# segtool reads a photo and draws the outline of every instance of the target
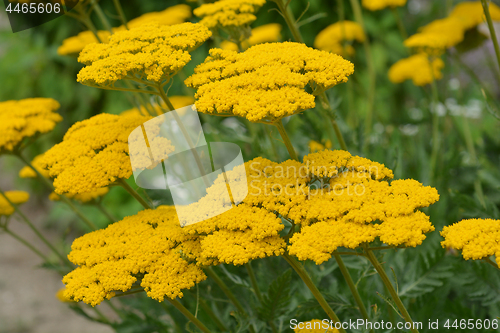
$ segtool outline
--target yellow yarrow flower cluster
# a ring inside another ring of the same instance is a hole
[[[68,193],[75,194],[91,192],[110,185],[118,179],[128,179],[132,174],[132,168],[130,163],[128,137],[133,130],[152,117],[133,114],[120,116],[109,114],[100,114],[75,124],[64,135],[63,141],[44,153],[41,163],[49,172],[49,176],[53,178],[55,190],[57,194]],[[151,148],[161,156],[166,156],[174,149],[166,138],[155,136],[155,129],[159,133],[162,120],[160,116],[155,119],[157,126],[150,126],[155,139],[149,141]],[[142,154],[135,157],[136,165],[141,167],[141,161],[145,162],[143,168],[149,167],[151,163],[148,153],[140,149],[133,149],[135,154]],[[138,139],[132,142],[142,142]]]
[[[467,260],[471,259],[476,260],[483,259],[495,255],[497,264],[500,268],[500,220],[488,219],[466,219],[449,226],[445,226],[440,234],[446,239],[440,243],[443,247],[447,247],[462,251],[463,258]]]
[[[29,199],[29,193],[24,191],[7,191],[5,192],[4,192],[6,197],[14,204],[18,205],[27,202]],[[5,215],[3,216],[8,216],[14,213],[15,211],[14,207],[7,201],[3,195],[0,195],[0,216]]]
[[[330,149],[332,146],[332,144],[330,140],[328,140],[323,144],[319,142],[312,140],[308,142],[309,150],[312,153],[321,151],[326,149]]]
[[[466,30],[471,29],[482,23],[486,21],[482,5],[480,1],[465,1],[457,4],[449,15],[449,17],[453,17],[458,18],[462,21],[464,26]],[[496,21],[500,21],[500,9],[497,5],[490,1],[489,5],[489,9],[492,20]]]
[[[407,0],[363,0],[362,2],[362,6],[367,9],[373,11],[381,10],[387,8],[387,7],[391,7],[393,8],[403,6],[406,4]]]
[[[339,331],[335,328],[331,328],[331,326],[328,321],[328,323],[324,323],[320,320],[316,319],[312,319],[314,320],[304,322],[300,324],[303,328],[296,327],[294,330],[295,333],[338,333]]]
[[[449,17],[442,19],[436,20],[424,26],[419,29],[421,33],[426,34],[437,34],[445,38],[445,44],[446,48],[452,47],[463,41],[464,38],[465,28],[462,20],[458,18],[454,17]]]
[[[435,56],[440,55],[443,53],[450,43],[449,38],[446,34],[442,34],[438,32],[429,32],[425,33],[421,32],[413,35],[404,41],[404,45],[409,48],[413,49],[418,52],[424,53]]]
[[[277,42],[281,40],[281,33],[282,25],[275,23],[270,23],[255,28],[251,30],[251,36],[246,40],[241,43],[243,49],[247,49],[251,46],[263,43],[270,42]],[[237,44],[233,42],[225,40],[226,41],[221,42],[220,48],[226,50],[239,51]]]
[[[65,196],[71,199],[73,199],[82,203],[87,203],[92,201],[107,194],[109,192],[109,188],[105,187],[93,191],[91,192],[76,194],[67,193]],[[54,192],[52,192],[49,196],[49,200],[55,201],[59,201],[61,197]]]
[[[66,289],[65,288],[61,288],[56,294],[56,298],[61,302],[66,303],[70,303],[74,302],[74,301],[66,297],[65,294]]]
[[[194,10],[194,14],[203,19],[199,22],[213,30],[220,28],[227,32],[229,34],[230,38],[236,41],[242,41],[248,37],[244,30],[249,30],[249,25],[256,20],[255,14],[261,6],[265,4],[266,0],[220,0],[213,3],[204,4]]]
[[[401,83],[407,80],[411,79],[416,86],[421,86],[432,83],[433,80],[438,80],[442,78],[441,70],[444,66],[444,62],[439,58],[434,58],[432,61],[432,66],[428,55],[424,53],[416,54],[404,59],[400,60],[391,66],[388,75],[391,82],[396,83]]]
[[[340,83],[345,82],[354,71],[353,64],[339,56],[323,51],[312,49],[300,43],[284,42],[255,45],[241,53],[227,50],[215,49],[210,49],[210,56],[201,64],[195,68],[195,73],[185,81],[186,85],[197,89],[195,106],[199,112],[217,115],[238,115],[254,122],[264,121],[269,122],[274,122],[284,117],[315,107],[314,96]],[[304,90],[308,84],[314,89],[312,95]]]
[[[62,120],[61,116],[55,112],[60,106],[58,102],[50,98],[29,98],[17,101],[15,100],[0,102],[0,153],[5,152],[11,152],[21,144],[24,139],[32,137],[36,135],[49,132],[54,128],[56,124]]]
[[[189,236],[183,233],[175,214],[175,208],[166,206],[161,206],[154,210],[144,210],[133,216],[130,216],[103,229],[89,233],[75,240],[72,245],[72,250],[68,256],[69,260],[79,266],[63,278],[63,282],[67,286],[63,296],[74,301],[82,301],[93,306],[113,297],[118,290],[124,292],[131,289],[133,285],[138,284],[145,290],[148,296],[161,302],[166,297],[173,299],[177,297],[183,297],[182,289],[188,289],[207,278],[197,265],[184,259],[181,243],[190,240]]]
[[[344,56],[354,54],[354,48],[349,44],[344,47],[343,43],[346,41],[350,42],[354,41],[363,42],[366,38],[363,28],[358,23],[351,21],[341,21],[328,26],[324,29],[315,37],[314,44],[315,48]]]
[[[169,99],[175,109],[179,109],[189,105],[193,105],[195,101],[193,97],[189,96],[184,96],[178,95],[180,96],[170,96]],[[121,115],[136,114],[147,115],[148,113],[145,107],[141,105],[139,110],[138,108],[134,108],[124,111],[120,113]],[[165,113],[168,109],[164,102],[162,102],[161,105],[156,104],[151,106],[158,115]]]
[[[141,79],[156,83],[168,80],[187,64],[191,59],[189,52],[195,49],[211,36],[211,32],[203,25],[190,23],[185,23],[169,26],[160,26],[156,23],[148,25],[144,25],[128,30],[118,32],[110,37],[109,43],[88,44],[80,54],[78,61],[86,65],[78,74],[78,82],[86,85],[95,86],[112,87],[117,80],[126,79]]]
[[[292,220],[302,225],[301,231],[290,239],[289,253],[296,256],[301,260],[313,260],[318,264],[330,259],[331,255],[338,247],[355,248],[367,243],[373,242],[377,238],[388,245],[414,247],[421,244],[426,237],[425,233],[435,230],[427,215],[417,209],[426,207],[438,200],[439,196],[436,190],[411,179],[388,182],[393,176],[391,171],[381,164],[356,156],[351,156],[347,151],[324,151],[305,156],[304,163],[308,164],[308,173],[320,181],[320,184],[311,189],[308,195],[308,200],[301,204],[301,213]]]
[[[169,7],[162,11],[156,12],[149,12],[129,21],[126,25],[130,28],[138,27],[145,24],[149,24],[155,22],[161,25],[171,25],[178,24],[182,23],[191,18],[191,6],[184,4],[180,4],[173,6]],[[125,27],[120,27],[123,29]]]
[[[81,52],[86,45],[99,42],[92,31],[84,31],[73,37],[66,38],[63,42],[62,45],[58,47],[57,52],[60,55],[64,55],[77,54]],[[110,33],[109,31],[98,31],[97,33],[102,43],[107,43],[109,39]]]
[[[43,164],[42,162],[43,158],[43,154],[38,154],[40,155],[35,156],[31,162],[31,164],[43,177],[48,178],[50,178],[48,170],[43,169]],[[22,178],[35,178],[37,177],[37,173],[29,166],[24,166],[19,172],[19,177]]]

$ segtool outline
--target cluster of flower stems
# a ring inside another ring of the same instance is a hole
[[[393,285],[374,252],[380,250],[393,249],[393,246],[371,247],[367,244],[358,251],[332,252],[337,264],[352,294],[363,319],[370,320],[368,313],[352,278],[342,259],[342,255],[353,255],[366,258],[374,267],[391,296],[402,318],[412,326],[411,332],[417,332],[410,316]],[[9,229],[9,217],[0,218],[0,230],[10,235],[30,249],[46,263],[62,275],[74,269],[74,265],[41,233],[24,213],[0,190],[0,195],[14,207],[16,213],[57,258],[57,264],[29,242]],[[156,112],[143,94],[158,96],[170,110],[175,110],[164,89],[168,81],[156,84],[135,78],[131,78],[125,81],[127,87],[111,89],[131,92],[139,109],[147,110],[150,115],[157,116]],[[303,264],[285,252],[282,256],[295,271],[309,289],[329,318],[335,323],[341,321],[324,298],[310,277]],[[102,25],[111,32],[111,26],[96,0],[90,0],[90,10],[81,5],[76,6],[74,12],[68,12],[67,15],[76,19],[85,25],[99,39],[96,29],[90,18],[90,14],[93,10],[100,19]],[[375,89],[375,75],[369,42],[365,40],[364,45],[369,75],[368,109],[366,115],[365,129],[371,128]],[[304,42],[297,23],[289,6],[289,1],[273,0],[284,18],[296,42]],[[212,267],[205,267],[205,272],[221,289],[240,314],[246,315],[246,311],[242,304]],[[323,115],[331,121],[333,132],[342,149],[348,150],[335,118],[335,113],[325,93],[320,94]],[[203,332],[211,332],[200,320],[178,301],[166,297],[169,302]],[[433,172],[439,152],[439,125],[436,111],[434,112],[433,123],[433,143],[431,159],[431,172]],[[266,123],[276,127],[292,159],[298,160],[297,154],[286,132],[281,120],[274,123]],[[43,176],[22,154],[23,145],[11,153],[37,173],[39,179],[49,190],[54,191],[51,181]],[[98,229],[71,200],[62,194],[60,199],[68,205],[89,230]],[[114,185],[121,186],[145,208],[151,210],[150,204],[132,187],[124,179],[118,179]],[[497,58],[500,66],[500,51],[488,9],[487,0],[481,0],[494,45]],[[262,302],[262,296],[250,261],[245,266],[248,272],[253,292],[258,300]],[[198,299],[200,305],[222,332],[228,330],[203,299]],[[358,0],[350,0],[356,20],[364,28],[362,13]],[[91,307],[98,317],[89,317],[98,322],[113,324],[97,307]],[[92,202],[112,223],[117,219],[106,210],[98,199]],[[119,0],[112,0],[123,25],[128,26]],[[432,82],[431,88],[434,102],[438,101],[436,82]],[[402,36],[407,35],[395,8],[394,10]],[[121,317],[125,314],[108,300],[106,303]],[[337,0],[340,11],[340,19],[343,20],[344,15],[343,0]],[[124,293],[117,293],[116,297],[142,292],[144,290],[132,290]],[[268,322],[274,333],[278,331],[273,322]],[[162,306],[168,313],[172,310],[162,302]],[[480,184],[476,189],[480,198],[482,198]],[[248,331],[255,333],[255,329],[251,324]],[[139,83],[139,89],[132,84]],[[82,304],[73,304],[79,308]],[[341,327],[339,332],[346,332]],[[183,128],[179,118],[178,124]],[[488,262],[498,268],[492,261]],[[248,126],[258,126],[253,123]],[[186,140],[190,137],[186,134]]]

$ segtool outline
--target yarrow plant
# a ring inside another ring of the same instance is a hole
[[[482,115],[472,120],[444,117],[452,106],[476,97],[477,109],[499,119],[494,85],[487,84],[475,68],[469,69],[463,53],[490,42],[500,63],[494,22],[500,20],[500,8],[487,0],[464,2],[429,12],[450,13],[445,17],[417,17],[418,8],[404,0],[356,0],[302,4],[296,1],[227,0],[149,7],[154,10],[127,20],[132,11],[117,0],[111,2],[83,0],[65,15],[78,21],[86,30],[64,40],[57,50],[64,66],[74,62],[75,81],[83,100],[39,98],[0,101],[0,155],[8,168],[15,168],[22,181],[11,183],[8,178],[0,183],[0,232],[13,237],[39,257],[43,267],[58,273],[64,286],[55,297],[77,313],[120,332],[286,332],[348,332],[345,322],[388,323],[387,331],[405,329],[415,333],[426,330],[418,324],[445,317],[475,316],[484,323],[500,316],[497,308],[500,261],[498,188],[496,123]],[[57,242],[50,241],[29,218],[38,214],[23,212],[37,201],[51,206],[50,226],[62,235]],[[220,168],[213,142],[237,143],[239,155]],[[167,167],[186,172],[188,182],[203,182],[204,187],[192,192]],[[189,132],[197,121],[182,118],[189,110],[199,112],[201,130],[195,135]],[[138,174],[144,170],[156,189],[141,189]],[[490,266],[458,264],[458,250],[465,260],[482,260]],[[15,220],[27,226],[37,243],[18,232]],[[22,184],[39,181],[44,187],[22,192]],[[27,96],[50,95],[51,86],[32,93],[17,92]],[[185,152],[191,165],[175,165],[175,159]],[[490,53],[486,55],[494,76],[498,69]],[[192,203],[180,205],[173,199],[197,197]],[[430,311],[427,304],[438,304],[442,312]],[[68,218],[66,207],[79,219]],[[3,191],[13,184],[21,189]],[[366,326],[364,330],[374,333],[376,328]],[[212,215],[218,206],[225,210]]]

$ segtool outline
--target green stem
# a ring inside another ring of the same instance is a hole
[[[321,294],[311,279],[308,273],[298,261],[286,253],[282,255],[283,257],[297,273],[301,278],[312,293],[320,305],[334,323],[341,323],[339,319],[335,313]],[[339,332],[346,333],[345,329],[341,328],[340,327]]]
[[[226,332],[228,330],[213,311],[209,305],[201,298],[199,298],[199,301],[202,308],[205,312],[212,320],[217,327],[218,327],[220,331]]]
[[[339,254],[334,254],[334,257],[345,280],[354,298],[357,305],[362,316],[366,321],[370,321],[367,311],[364,305],[359,293],[349,272],[342,259]],[[369,332],[374,333],[373,328]]]
[[[252,286],[255,294],[259,302],[262,302],[262,296],[259,288],[257,282],[255,274],[253,269],[251,265],[251,261],[249,261],[249,262],[245,264],[245,266],[249,275]]]
[[[205,270],[206,274],[214,281],[233,304],[240,313],[246,315],[244,316],[248,316],[245,310],[242,305],[226,284],[224,282],[213,269],[212,267],[206,267]],[[250,324],[249,331],[255,333],[255,330],[252,324],[251,326]]]
[[[373,109],[375,100],[376,86],[376,74],[370,45],[368,40],[368,36],[365,27],[361,7],[358,0],[350,0],[351,4],[354,14],[356,22],[361,26],[366,36],[366,37],[363,43],[366,58],[368,74],[369,78],[368,97],[367,102],[367,111],[365,121],[365,134],[369,134],[371,132],[373,113]]]
[[[291,158],[297,161],[299,161],[297,154],[292,144],[286,131],[284,127],[281,119],[272,124],[273,125],[278,129],[279,133],[281,136],[286,147]]]
[[[117,87],[98,86],[96,85],[87,85],[87,86],[96,88],[101,89],[108,90],[121,91],[130,92],[143,93],[148,94],[159,95],[157,92],[148,90],[137,89],[133,89]]]
[[[400,32],[402,38],[405,40],[408,38],[408,35],[403,22],[400,15],[397,7],[391,7],[392,11],[397,22],[398,28]]]
[[[115,217],[102,205],[101,201],[96,201],[96,202],[95,206],[106,216],[111,223],[113,223],[117,221],[116,217]]]
[[[342,150],[348,151],[345,141],[341,132],[338,126],[338,124],[335,118],[336,116],[335,112],[332,108],[330,103],[325,93],[323,92],[320,96],[328,109],[334,114],[332,115],[327,115],[329,119],[330,118],[335,134],[335,135],[339,143]]]
[[[301,43],[305,43],[296,23],[296,21],[290,7],[285,5],[284,0],[275,0],[275,1],[291,32],[295,41]]]
[[[487,0],[481,0],[481,1],[486,18],[493,43],[498,63],[498,64],[500,68],[500,50],[495,30],[493,24],[489,9],[489,5]]]
[[[272,132],[268,126],[265,126],[265,129],[270,141],[271,148],[274,156],[277,162],[278,160],[279,162],[279,154],[276,145],[272,136]]]
[[[50,262],[48,258],[44,255],[41,252],[28,242],[10,230],[5,228],[4,231],[7,235],[8,234],[21,243],[27,247],[40,257],[44,262],[48,263]]]
[[[367,257],[374,267],[378,273],[382,280],[382,281],[389,291],[391,297],[400,311],[403,317],[407,322],[411,324],[411,328],[410,331],[414,333],[419,333],[414,324],[409,314],[404,305],[400,299],[395,289],[382,266],[380,264],[376,257],[371,250],[365,248],[365,252],[367,255]]]
[[[472,162],[475,166],[479,166],[479,164],[476,153],[472,136],[468,120],[463,113],[461,116],[463,121],[464,133],[467,148],[469,152]],[[486,209],[486,205],[481,182],[481,181],[478,177],[474,182],[475,191],[482,206]]]
[[[439,117],[437,108],[439,99],[438,98],[438,94],[436,82],[433,78],[431,83],[432,97],[433,100],[432,103],[434,109],[430,111],[432,111],[432,148],[430,166],[430,184],[434,184],[434,179],[436,172],[437,162],[439,151],[440,146],[439,123]],[[432,66],[432,62],[430,62],[431,66],[431,72],[433,71]]]
[[[245,266],[249,275],[252,287],[257,298],[260,304],[262,304],[263,300],[258,284],[256,278],[254,271],[251,265],[251,261],[249,261],[249,262],[245,264]],[[269,321],[268,323],[270,326],[273,332],[276,333],[278,332],[276,327],[273,321]]]
[[[490,259],[488,258],[483,259],[489,264],[496,268],[496,269],[500,270],[500,267],[496,264]]]
[[[210,183],[206,176],[202,162],[193,142],[189,134],[177,112],[172,112],[173,116],[176,120],[177,124],[188,144],[192,153],[203,180],[206,188],[210,187]],[[165,93],[162,87],[158,84],[157,89],[161,98],[166,104],[170,111],[175,111],[175,107],[174,107]]]
[[[119,180],[118,178],[118,183],[130,194],[146,209],[152,209],[152,207],[128,184],[125,180],[120,178]]]
[[[88,227],[92,230],[98,230],[97,226],[84,215],[65,195],[60,195],[61,200],[70,207],[70,208]],[[52,183],[46,178],[34,167],[33,167],[31,163],[23,157],[21,153],[15,155],[19,158],[29,167],[35,172],[42,183],[48,188],[52,191],[54,191],[54,187]]]
[[[120,17],[122,23],[125,27],[126,29],[130,29],[129,28],[127,24],[127,20],[123,11],[123,9],[121,5],[119,0],[113,0],[114,5]]]
[[[113,33],[112,28],[104,13],[101,8],[97,2],[97,0],[91,0],[91,3],[95,12],[96,12],[101,22],[105,28],[106,29],[111,33]]]
[[[92,307],[93,311],[97,314],[100,319],[101,322],[108,325],[112,325],[112,324],[106,316],[96,307]]]
[[[216,284],[220,287],[223,292],[229,299],[240,313],[246,313],[246,312],[243,307],[239,301],[229,288],[222,280],[218,275],[213,269],[212,267],[208,267],[204,270],[210,278],[213,279]]]
[[[28,217],[21,212],[16,204],[13,203],[7,196],[1,188],[0,191],[0,195],[3,196],[6,201],[13,207],[15,211],[23,220],[29,227],[45,245],[46,245],[66,264],[67,264],[70,269],[74,269],[70,261],[65,257],[61,254],[59,252],[38,230],[28,218]]]
[[[166,300],[169,302],[176,308],[189,320],[203,332],[206,333],[211,333],[209,329],[200,321],[186,308],[179,302],[177,300],[173,300],[166,296]]]

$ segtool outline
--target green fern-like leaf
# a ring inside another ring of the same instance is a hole
[[[261,306],[258,310],[259,317],[265,321],[274,320],[285,313],[289,303],[291,290],[292,271],[289,269],[273,281],[270,285],[267,292],[263,297]]]

